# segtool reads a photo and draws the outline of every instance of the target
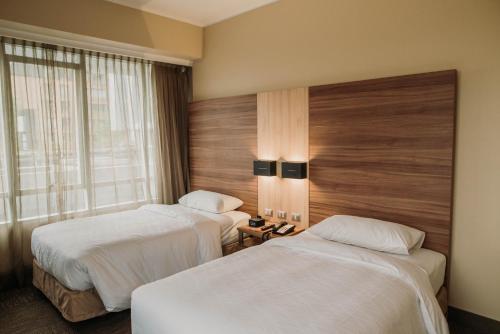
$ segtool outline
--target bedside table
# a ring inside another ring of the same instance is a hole
[[[261,242],[263,242],[273,238],[284,237],[296,235],[304,231],[305,229],[301,227],[295,227],[294,231],[288,234],[284,235],[273,234],[271,229],[264,231],[261,230],[261,227],[254,228],[247,225],[237,227],[239,239],[238,240],[240,246],[244,246],[244,241],[245,235],[251,236]]]

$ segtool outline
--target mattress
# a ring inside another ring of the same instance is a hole
[[[273,239],[259,246],[252,247],[138,288],[132,294],[132,332],[141,334],[158,333],[274,333],[332,333],[368,333],[372,334],[419,333],[448,334],[447,323],[426,273],[420,266],[387,254],[328,241],[305,232],[297,236]],[[310,310],[327,310],[322,313]]]
[[[238,241],[238,231],[237,229],[239,226],[248,225],[248,221],[252,217],[247,213],[239,211],[230,211],[222,214],[223,215],[231,219],[232,223],[231,225],[225,224],[221,232],[222,244],[225,245]]]
[[[394,257],[399,259],[413,264],[425,271],[428,276],[433,289],[436,295],[444,283],[446,268],[446,258],[443,254],[427,249],[421,248],[414,251],[409,255],[405,255],[387,254]]]
[[[69,289],[77,291],[83,291],[93,288],[97,291],[107,311],[119,311],[130,307],[130,296],[132,291],[139,286],[165,277],[222,256],[221,233],[234,225],[234,221],[226,215],[199,212],[179,205],[147,205],[138,209],[106,215],[78,219],[46,225],[35,229],[32,235],[32,251],[41,268]]]
[[[224,213],[218,214],[196,209],[191,208],[183,206],[184,210],[200,215],[204,216],[212,220],[220,225],[221,231],[221,241],[222,245],[226,245],[238,241],[238,232],[237,228],[242,225],[248,224],[248,220],[252,217],[250,214],[240,211],[233,210]]]
[[[237,211],[230,211],[223,213],[219,214],[210,212],[187,207],[180,204],[176,204],[171,207],[180,207],[183,211],[198,215],[203,216],[211,220],[216,223],[220,226],[221,242],[223,244],[229,243],[238,239],[233,237],[231,233],[237,224],[241,222],[247,221],[251,216],[245,212]]]
[[[383,256],[390,256],[412,264],[417,266],[427,274],[434,292],[436,295],[444,283],[446,268],[446,256],[438,252],[423,248],[419,248],[419,249],[412,251],[410,255],[402,255],[370,250],[368,251],[377,253]],[[351,245],[336,243],[345,248],[358,248],[358,247]],[[306,231],[302,235],[305,236],[316,237]]]

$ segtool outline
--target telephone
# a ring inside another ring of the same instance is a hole
[[[289,224],[285,221],[275,225],[275,227],[273,229],[273,233],[275,234],[282,235],[286,235],[294,231],[295,227],[295,225]]]

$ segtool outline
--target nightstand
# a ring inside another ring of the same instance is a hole
[[[261,230],[261,227],[254,228],[246,225],[236,228],[238,229],[239,237],[238,241],[240,246],[244,246],[244,241],[245,235],[255,238],[257,242],[252,244],[258,244],[273,238],[291,236],[296,235],[304,231],[305,229],[301,227],[295,227],[294,231],[286,235],[273,234],[271,229],[264,231]]]

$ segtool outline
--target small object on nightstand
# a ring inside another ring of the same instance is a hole
[[[249,226],[254,227],[260,227],[265,225],[265,220],[263,219],[259,216],[256,217],[258,218],[253,218],[249,219]]]
[[[266,225],[262,227],[261,226],[261,231],[265,231],[270,229],[274,227],[274,224],[269,224],[271,225]]]
[[[277,231],[277,230],[286,225],[287,225],[287,222],[283,221],[281,221],[281,222],[274,225],[273,228],[273,232]]]
[[[273,229],[273,233],[276,234],[283,236],[289,234],[293,232],[295,228],[295,225],[289,224],[286,222],[282,222],[278,228]]]
[[[239,226],[237,229],[239,234],[238,237],[239,245],[244,247],[244,240],[245,236],[249,236],[253,237],[256,242],[252,245],[260,244],[259,243],[273,238],[290,236],[299,234],[304,231],[304,228],[295,227],[293,231],[290,231],[285,234],[277,234],[273,232],[276,225],[275,224],[267,225],[272,227],[262,231],[262,227],[257,227],[257,228],[246,225]],[[285,226],[288,224],[284,221]]]

